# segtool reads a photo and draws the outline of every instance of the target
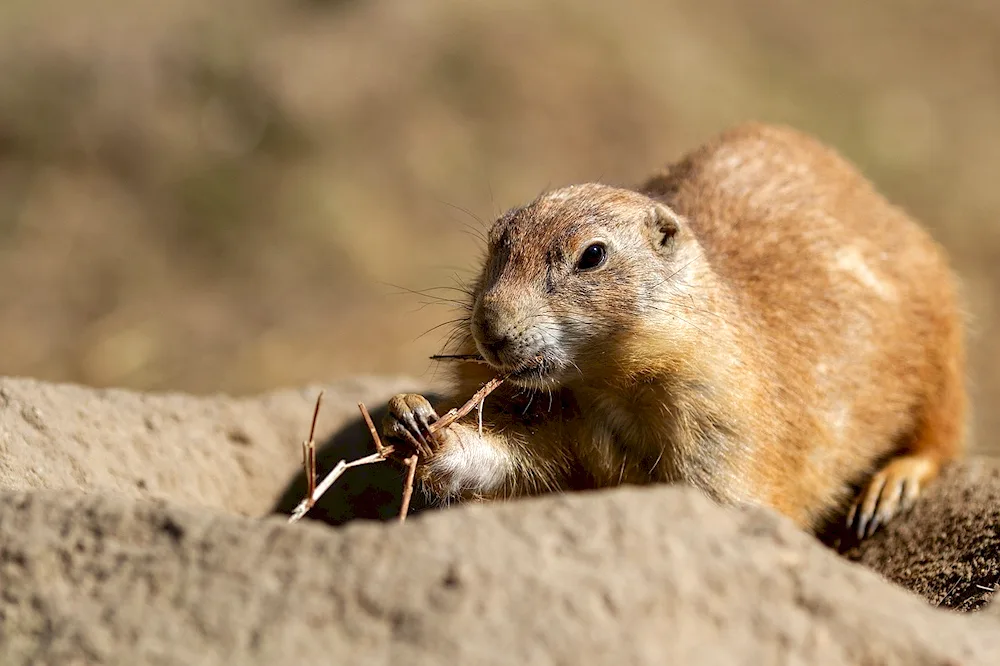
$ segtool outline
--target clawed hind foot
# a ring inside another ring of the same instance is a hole
[[[939,463],[935,460],[923,455],[905,455],[888,462],[879,472],[875,474],[853,504],[847,516],[847,527],[854,530],[859,540],[871,536],[880,526],[885,524],[894,516],[910,509],[926,485],[938,473]]]

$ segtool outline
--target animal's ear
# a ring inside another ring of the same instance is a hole
[[[658,249],[666,248],[672,245],[675,238],[682,229],[685,223],[683,218],[663,203],[655,201],[648,214],[648,221],[649,229],[654,246]]]

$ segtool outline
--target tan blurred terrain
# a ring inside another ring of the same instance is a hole
[[[250,0],[195,2],[7,0],[0,10],[0,372],[103,386],[244,392],[362,373],[408,373],[429,379],[434,371],[426,359],[448,335],[447,326],[422,334],[455,316],[447,306],[403,291],[451,285],[476,265],[479,223],[551,186],[588,179],[630,184],[727,125],[748,119],[786,122],[817,134],[853,159],[888,195],[924,221],[952,253],[966,284],[975,325],[972,345],[980,440],[1000,429],[1000,309],[1000,4],[994,1],[846,0],[836,3],[730,0],[601,2],[597,0],[426,0],[422,2]]]

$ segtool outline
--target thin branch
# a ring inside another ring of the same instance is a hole
[[[317,399],[308,441],[303,442],[303,453],[307,487],[306,497],[297,505],[288,519],[288,523],[298,522],[315,504],[319,499],[346,470],[352,467],[385,461],[389,455],[393,453],[395,447],[382,445],[369,413],[363,403],[359,403],[359,407],[376,444],[377,453],[349,462],[341,460],[317,487],[316,482],[315,429],[323,392],[321,392]]]
[[[386,452],[386,447],[382,443],[376,427],[365,405],[359,401],[358,406],[366,423],[374,442],[377,451],[383,455],[383,457],[387,456],[392,451]]]
[[[383,462],[388,459],[378,452],[363,458],[348,462],[341,460],[316,488],[314,494],[304,498],[289,517],[288,523],[294,523],[301,519],[315,504],[319,499],[347,469],[358,466]],[[388,453],[392,453],[392,447],[384,447]]]
[[[362,401],[357,404],[375,444],[376,452],[370,455],[350,462],[342,460],[330,471],[320,484],[316,486],[316,458],[314,437],[317,418],[323,393],[321,392],[317,399],[308,441],[303,442],[303,463],[305,468],[307,491],[306,497],[297,505],[289,517],[288,523],[298,522],[311,509],[320,498],[347,469],[358,466],[383,462],[395,452],[395,447],[383,444],[368,410]],[[505,381],[506,375],[502,377],[495,377],[482,386],[465,404],[456,409],[452,409],[437,421],[429,425],[429,431],[432,436],[453,424],[478,407],[481,412],[485,398]],[[402,502],[399,517],[400,522],[405,521],[412,495],[418,458],[418,454],[414,453],[404,460],[408,468],[403,490]]]
[[[412,495],[416,469],[419,456],[415,453],[405,460],[408,467],[408,472],[404,486],[399,518],[399,522],[404,522],[407,516]]]
[[[307,487],[306,497],[295,510],[289,522],[297,520],[309,510],[315,502],[316,478],[315,431],[324,390],[321,390],[317,397],[310,428],[309,438],[302,442],[303,463]]]
[[[489,365],[489,362],[487,361],[481,356],[477,354],[454,354],[452,355],[441,354],[429,356],[429,359],[437,361],[450,361],[469,362]]]
[[[438,420],[428,426],[429,431],[432,435],[441,430],[450,426],[460,419],[467,415],[475,408],[484,401],[486,397],[503,383],[506,377],[494,377],[480,388],[472,397],[472,398],[459,408],[451,410]]]
[[[303,459],[307,488],[306,496],[311,498],[314,494],[316,485],[315,444],[312,440],[302,442]]]
[[[322,389],[317,397],[314,409],[308,440],[303,442],[303,448],[304,464],[307,482],[307,497],[313,497],[316,489],[316,462],[315,431],[324,391]]]
[[[311,423],[309,437],[309,441],[314,441],[317,422],[323,396],[324,396],[325,390],[320,390],[315,404],[314,411]]]

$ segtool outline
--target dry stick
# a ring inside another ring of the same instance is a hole
[[[404,486],[399,517],[399,522],[404,522],[408,513],[410,503],[412,495],[418,456],[416,453],[404,460],[408,467],[408,471]]]
[[[315,431],[324,391],[322,389],[317,397],[314,409],[308,440],[303,443],[304,463],[307,479],[307,497],[312,498],[315,491],[316,483],[316,466]]]
[[[332,469],[318,486],[315,485],[315,472],[313,468],[311,482],[308,478],[310,474],[307,468],[307,487],[313,488],[294,510],[288,519],[288,523],[294,523],[301,519],[315,504],[318,500],[347,469],[358,466],[382,462],[386,460],[388,456],[394,452],[394,446],[383,446],[368,411],[363,403],[359,403],[360,410],[367,424],[375,442],[377,451],[373,454],[350,462],[342,460]],[[315,456],[313,451],[313,461]]]
[[[479,363],[489,365],[489,362],[485,360],[482,356],[475,354],[459,354],[447,355],[442,354],[429,356],[431,360],[440,361],[455,361]]]
[[[307,496],[312,497],[316,488],[316,449],[314,440],[311,437],[306,446],[306,454],[307,486],[308,491]]]
[[[307,476],[307,487],[314,488],[297,506],[288,519],[288,523],[297,522],[312,508],[319,499],[346,470],[352,467],[383,462],[395,451],[395,447],[384,445],[365,405],[359,402],[359,408],[375,443],[376,453],[350,462],[341,460],[317,487],[315,483],[315,447],[311,431],[309,443],[304,443],[304,447],[311,447],[313,453],[304,456]],[[494,377],[475,393],[472,398],[459,408],[450,410],[440,419],[429,426],[429,432],[433,435],[438,431],[448,427],[480,405],[490,393],[502,384],[506,377]],[[405,521],[412,495],[418,456],[414,454],[404,460],[408,467],[408,471],[404,486],[399,522]],[[320,401],[318,397],[313,424],[314,429]],[[309,466],[311,461],[312,467],[311,482]]]
[[[311,508],[315,501],[316,477],[315,430],[324,391],[321,390],[316,399],[308,440],[302,441],[303,463],[306,478],[307,490],[306,498],[295,508],[288,522],[294,522],[298,520]]]
[[[407,516],[412,495],[418,455],[415,453],[404,461],[408,468],[408,473],[404,485],[399,518],[399,522],[404,522]],[[373,421],[365,405],[359,401],[359,408],[371,434],[378,453],[384,459],[394,451],[394,447],[387,447],[383,445]]]
[[[393,451],[393,447],[385,447],[382,443],[376,427],[366,407],[363,402],[359,402],[358,407],[366,423],[374,442],[377,451],[385,457],[389,456]]]
[[[288,521],[290,523],[297,522],[312,508],[319,499],[346,470],[353,467],[369,464],[383,462],[388,458],[377,452],[368,456],[349,462],[341,460],[316,488],[313,495],[303,499],[293,512]],[[391,453],[393,447],[386,447],[387,452]]]
[[[487,396],[502,384],[506,377],[494,377],[476,392],[469,401],[459,408],[451,410],[438,420],[429,425],[429,432],[433,434],[440,430],[448,427],[471,412],[475,408],[483,402]]]

